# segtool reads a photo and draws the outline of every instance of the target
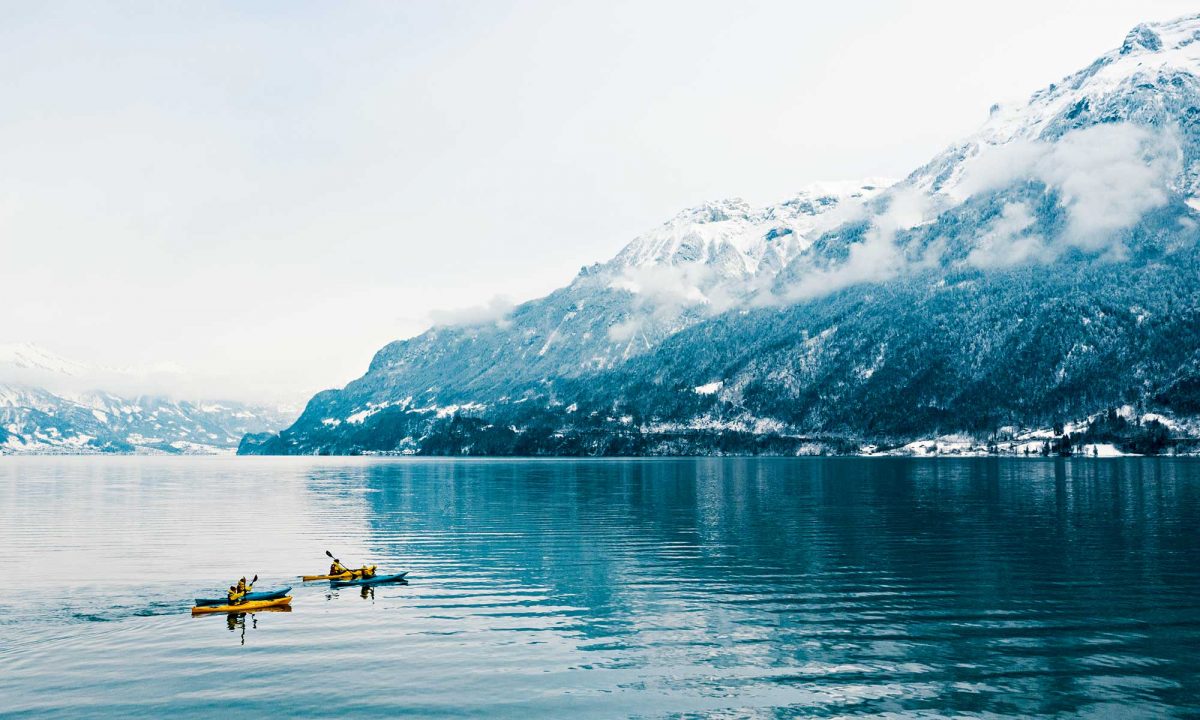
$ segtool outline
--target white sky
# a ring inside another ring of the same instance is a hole
[[[0,1],[0,342],[29,341],[81,360],[112,365],[174,363],[189,370],[179,392],[195,395],[296,401],[360,375],[379,346],[424,330],[433,311],[483,304],[498,295],[527,300],[569,282],[580,266],[608,258],[636,234],[703,200],[740,195],[756,205],[779,201],[807,182],[877,175],[900,177],[982,123],[992,102],[1022,98],[1117,46],[1133,24],[1196,12],[1195,2],[1028,1],[624,2],[505,2],[211,3],[41,3]]]

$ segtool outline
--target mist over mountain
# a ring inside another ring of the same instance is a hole
[[[362,379],[315,396],[295,424],[277,435],[248,436],[240,450],[249,453],[344,453],[377,452],[563,454],[852,451],[956,434],[1010,441],[1013,449],[1062,438],[1072,420],[1119,417],[1139,428],[1153,422],[1179,437],[1190,434],[1200,407],[1200,275],[1196,257],[1200,229],[1200,21],[1199,16],[1135,27],[1119,46],[1083,69],[1035,93],[1024,104],[992,107],[984,127],[897,182],[874,180],[807,188],[783,203],[758,209],[736,199],[703,204],[634,239],[612,260],[583,268],[570,284],[538,300],[442,325],[379,350]]]

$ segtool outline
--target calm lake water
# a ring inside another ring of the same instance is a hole
[[[733,459],[567,461],[104,457],[100,458],[0,458],[0,540],[8,581],[0,586],[0,715],[7,717],[461,716],[466,717],[1017,717],[1177,717],[1200,715],[1200,462],[1162,459],[1087,460]],[[261,587],[295,585],[292,612],[190,617],[191,597],[218,594],[240,575],[258,573]],[[294,579],[326,568],[325,548],[349,562],[412,571],[409,585],[342,590]]]

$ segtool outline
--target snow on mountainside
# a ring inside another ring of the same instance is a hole
[[[756,209],[741,199],[711,202],[683,211],[665,224],[634,239],[610,261],[592,268],[592,281],[607,282],[609,289],[629,292],[633,305],[625,318],[607,328],[608,339],[625,344],[620,359],[627,359],[643,347],[692,323],[697,315],[688,310],[700,308],[700,315],[712,315],[746,303],[771,286],[779,273],[810,247],[817,235],[839,224],[842,219],[893,182],[877,178],[858,183],[823,183],[811,185],[784,203]]]
[[[883,179],[872,179],[861,183],[819,183],[803,189],[793,198],[777,205],[757,209],[740,199],[711,202],[684,211],[663,225],[634,239],[603,267],[615,272],[635,268],[700,264],[712,268],[715,275],[732,280],[743,280],[764,271],[777,270],[789,262],[810,243],[815,233],[837,223],[829,220],[829,212],[848,201],[864,201],[895,182]]]
[[[0,345],[0,454],[87,453],[113,452],[136,453],[205,454],[231,452],[245,433],[273,431],[285,426],[295,415],[286,411],[231,402],[190,402],[143,394],[116,394],[92,388],[91,383],[118,378],[130,383],[141,376],[141,371],[101,368],[65,358],[30,343]]]
[[[963,431],[996,433],[998,427],[1043,427],[1075,417],[1107,417],[1106,408],[1131,404],[1175,416],[1200,414],[1200,203],[1196,202],[1200,162],[1200,16],[1136,27],[1118,48],[1019,105],[995,108],[980,131],[944,151],[902,181],[804,193],[780,205],[757,209],[737,200],[704,204],[635,239],[611,261],[585,268],[569,286],[518,307],[499,324],[438,328],[380,350],[363,379],[314,397],[297,423],[277,437],[248,439],[243,452],[388,451],[501,453],[794,452],[800,438],[823,438],[839,447],[867,438],[889,442]]]
[[[64,358],[45,349],[29,343],[12,343],[8,344],[0,344],[0,375],[17,371],[41,372],[51,374],[69,376],[81,376],[90,371],[90,367],[82,363]]]

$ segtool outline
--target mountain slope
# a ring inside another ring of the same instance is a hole
[[[380,350],[365,376],[343,389],[316,395],[297,422],[278,436],[247,438],[243,452],[791,452],[798,446],[785,438],[819,438],[837,448],[956,432],[993,433],[1000,427],[1043,426],[1126,404],[1173,413],[1195,413],[1200,382],[1200,277],[1196,266],[1200,165],[1200,17],[1134,28],[1120,47],[1017,107],[996,107],[982,130],[943,152],[899,183],[840,194],[805,193],[789,203],[757,211],[738,201],[712,203],[685,213],[633,242],[610,262],[586,268],[569,287],[519,307],[500,324],[438,329]]]

